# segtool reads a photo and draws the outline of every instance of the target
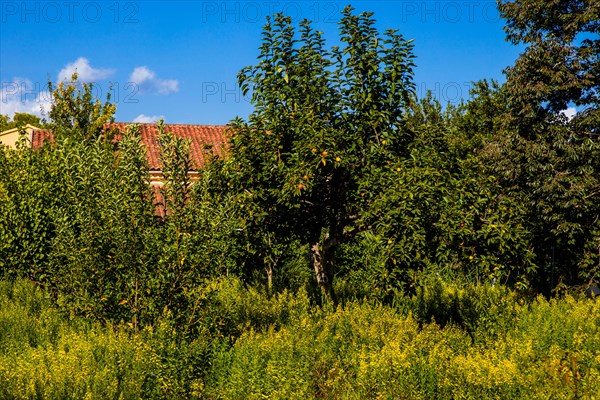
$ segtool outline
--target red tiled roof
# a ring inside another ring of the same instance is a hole
[[[165,124],[165,132],[171,132],[177,137],[188,139],[190,142],[190,151],[194,170],[203,167],[208,154],[212,153],[219,156],[223,156],[227,140],[226,132],[227,126],[198,125],[176,124]],[[147,123],[140,123],[140,135],[143,143],[146,147],[150,170],[160,171],[162,167],[160,160],[160,156],[158,138],[158,129],[155,124]],[[53,135],[51,131],[43,129],[33,130],[32,139],[32,147],[37,148],[41,147],[46,139],[53,140]],[[131,123],[114,123],[109,126],[115,126],[123,133]]]
[[[208,152],[222,157],[227,140],[226,135],[226,126],[193,125],[175,124],[165,124],[165,132],[171,132],[177,137],[188,139],[190,142],[190,151],[194,169],[203,168]],[[147,149],[147,154],[151,170],[161,170],[160,153],[158,139],[158,129],[155,124],[145,123],[140,125],[140,134],[143,142]],[[118,127],[121,132],[125,131],[129,123],[115,123],[111,125]]]
[[[167,214],[167,211],[165,205],[164,199],[164,195],[162,191],[162,185],[150,185],[153,193],[153,201],[155,208],[154,214],[164,219]]]
[[[37,149],[41,147],[44,143],[45,140],[52,141],[53,139],[53,134],[50,130],[42,129],[36,129],[32,131],[31,141],[31,145],[33,149]]]

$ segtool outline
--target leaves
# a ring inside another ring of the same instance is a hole
[[[244,69],[238,76],[243,91],[252,86],[252,100],[255,110],[248,121],[236,120],[233,124],[234,133],[231,144],[231,164],[236,173],[235,184],[239,191],[250,190],[248,228],[256,235],[297,238],[306,244],[324,240],[330,244],[319,246],[326,249],[335,247],[344,240],[343,233],[351,230],[353,216],[366,207],[362,198],[357,196],[358,189],[374,167],[405,153],[408,136],[402,135],[403,113],[414,86],[412,82],[412,44],[393,31],[380,35],[374,26],[371,12],[355,15],[349,7],[344,10],[340,24],[340,36],[343,46],[327,49],[321,32],[315,31],[307,21],[302,21],[296,29],[290,18],[279,14],[270,19],[264,29],[259,64]],[[372,151],[380,147],[382,136],[390,143],[388,152]]]
[[[110,102],[110,90],[104,103],[93,96],[93,84],[78,81],[78,75],[74,72],[70,82],[61,82],[55,87],[49,80],[48,87],[49,91],[52,95],[52,105],[48,116],[51,120],[50,128],[57,137],[73,135],[80,135],[85,140],[90,141],[97,140],[105,131],[105,125],[110,122],[114,122],[114,115],[117,106]],[[108,136],[109,140],[113,138]]]

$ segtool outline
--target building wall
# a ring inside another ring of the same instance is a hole
[[[0,133],[0,143],[14,149],[15,148],[20,136],[19,128],[13,128]],[[31,143],[31,136],[34,129],[39,129],[29,124],[24,127],[26,132],[28,141],[29,141],[28,145],[32,144]]]

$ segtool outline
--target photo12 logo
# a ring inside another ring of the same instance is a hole
[[[48,1],[37,1],[33,2],[17,1],[0,1],[0,20],[3,24],[8,23],[57,23],[61,22],[76,23],[84,22],[87,23],[97,23],[103,21],[109,21],[115,23],[123,23],[130,24],[139,23],[139,3],[130,1],[124,2],[89,2],[67,1],[62,2]]]
[[[399,18],[402,23],[418,21],[422,23],[473,23],[479,21],[494,23],[501,21],[498,11],[496,2],[492,0],[476,1],[412,1],[390,2],[397,5]]]
[[[416,86],[416,94],[419,99],[425,98],[429,94],[444,106],[449,103],[454,105],[458,105],[464,100],[469,100],[471,90],[473,86],[471,82],[447,82],[443,83],[439,82],[430,83],[422,82]]]
[[[44,104],[48,104],[52,102],[52,95],[48,90],[48,83],[43,83],[25,81],[2,82],[0,88],[1,97],[0,100],[3,105],[18,103],[25,104],[37,103]],[[132,104],[139,103],[137,96],[139,92],[139,87],[137,83],[133,82],[126,82],[122,84],[116,81],[111,81],[104,85],[92,83],[92,97],[101,100],[105,99],[107,94],[110,95],[110,99],[111,103]]]
[[[201,22],[242,23],[263,23],[266,17],[280,12],[296,21],[307,19],[317,23],[337,23],[344,6],[342,2],[328,1],[298,1],[294,2],[272,1],[203,1],[201,5]],[[492,23],[501,21],[495,0],[468,1],[457,1],[447,0],[429,1],[425,0],[417,1],[404,0],[400,1],[391,0],[377,4],[387,9],[403,23],[418,21],[422,23],[458,23],[482,21]]]
[[[241,88],[235,83],[208,81],[210,82],[202,82],[201,89],[201,103],[240,103],[242,102],[251,103],[251,96],[250,91],[243,95]]]
[[[266,1],[261,2],[251,1],[203,1],[201,8],[201,19],[202,23],[214,22],[229,23],[264,23],[266,17],[279,13],[289,16],[295,21],[299,21],[303,19],[307,19],[314,22],[337,23],[343,7],[342,3],[331,1],[308,1],[288,2]]]

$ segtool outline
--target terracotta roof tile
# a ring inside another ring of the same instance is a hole
[[[155,212],[154,214],[162,218],[163,218],[167,215],[167,211],[165,207],[164,196],[162,190],[162,185],[151,185],[152,190],[153,194],[153,200],[155,208]]]
[[[227,141],[227,126],[199,125],[173,124],[165,124],[165,131],[171,132],[177,137],[185,138],[190,140],[190,151],[194,170],[203,167],[207,158],[207,155],[211,153],[219,156],[223,156]],[[144,123],[140,124],[140,135],[143,143],[146,147],[149,164],[151,170],[160,171],[162,167],[160,160],[160,156],[158,138],[158,130],[155,124]],[[41,147],[46,139],[53,140],[53,135],[51,131],[43,129],[33,130],[32,139],[32,147],[37,148]],[[114,123],[109,126],[115,126],[123,133],[131,123]]]
[[[165,124],[165,131],[171,132],[177,137],[185,138],[190,140],[190,150],[193,166],[192,174],[204,165],[209,152],[223,157],[227,142],[227,126],[221,126],[171,124]],[[160,175],[161,167],[158,137],[158,130],[155,124],[139,124],[142,142],[146,147],[150,170]],[[163,183],[155,182],[151,184],[156,216],[163,218],[171,213],[165,208],[164,195],[161,189]],[[35,129],[31,135],[32,148],[37,149],[43,146],[45,141],[53,141],[53,132],[46,129]],[[123,133],[131,123],[115,123],[110,126],[115,126]],[[120,135],[116,135],[116,140],[120,140]]]
[[[37,149],[41,147],[44,143],[45,140],[53,141],[53,134],[50,130],[42,129],[36,129],[32,131],[31,142],[32,148]]]

